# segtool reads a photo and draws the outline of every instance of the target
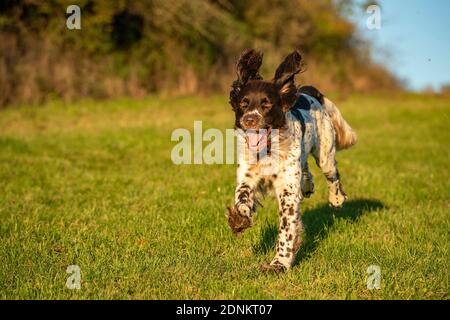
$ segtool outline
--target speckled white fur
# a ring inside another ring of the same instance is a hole
[[[255,194],[260,184],[272,183],[279,203],[279,235],[276,247],[276,253],[270,265],[276,268],[290,269],[295,260],[295,257],[301,243],[302,226],[299,206],[304,197],[309,197],[314,191],[313,178],[308,168],[307,157],[311,154],[323,172],[328,182],[329,195],[328,200],[332,207],[342,207],[346,197],[341,185],[335,157],[337,147],[336,142],[336,130],[351,130],[331,100],[325,99],[326,106],[322,106],[316,99],[304,94],[311,106],[310,110],[301,110],[305,126],[303,135],[302,132],[302,124],[290,111],[286,113],[286,127],[279,130],[278,143],[272,143],[272,152],[257,161],[249,161],[250,152],[244,138],[238,138],[239,149],[244,152],[239,152],[239,163],[237,171],[237,185],[235,195],[235,204],[240,214],[252,218],[255,211]],[[344,137],[346,133],[353,138],[352,145],[357,141],[353,131],[341,133]],[[336,121],[342,124],[340,128],[335,128]]]

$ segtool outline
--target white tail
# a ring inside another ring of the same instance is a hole
[[[355,144],[357,140],[357,136],[355,132],[349,125],[342,116],[340,112],[336,106],[332,101],[325,97],[324,96],[324,101],[323,105],[326,112],[330,117],[336,134],[336,141],[337,149],[341,150],[349,148]]]

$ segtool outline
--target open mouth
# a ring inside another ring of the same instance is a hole
[[[268,144],[269,137],[271,133],[271,127],[268,127],[264,129],[253,130],[255,129],[250,129],[246,130],[246,142],[250,149],[254,149],[261,150]]]

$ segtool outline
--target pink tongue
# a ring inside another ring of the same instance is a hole
[[[247,134],[249,146],[251,148],[257,148],[260,150],[266,146],[267,142],[267,130],[262,130],[258,133],[254,132],[248,132]]]
[[[257,147],[259,140],[259,135],[256,133],[249,133],[248,136],[249,146],[252,147]]]

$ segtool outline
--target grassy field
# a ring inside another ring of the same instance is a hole
[[[345,189],[350,198],[346,206],[338,212],[327,207],[326,183],[313,163],[317,193],[301,205],[306,230],[296,266],[288,273],[280,275],[258,273],[258,266],[272,259],[277,227],[276,202],[270,197],[265,199],[256,219],[256,225],[239,238],[233,237],[226,223],[225,208],[233,199],[235,165],[173,165],[169,156],[175,143],[170,140],[173,129],[182,127],[193,130],[193,120],[203,120],[203,126],[224,129],[232,125],[232,114],[225,97],[129,100],[125,99],[108,102],[82,102],[70,105],[53,103],[40,107],[9,108],[0,112],[0,298],[30,299],[230,299],[315,299],[319,298],[354,299],[449,299],[449,286],[450,100],[417,96],[401,96],[392,98],[355,96],[337,105],[360,136],[358,146],[337,155]],[[81,290],[66,289],[66,267],[74,264],[81,266]],[[371,264],[381,267],[381,290],[368,290],[366,286],[366,270]]]

